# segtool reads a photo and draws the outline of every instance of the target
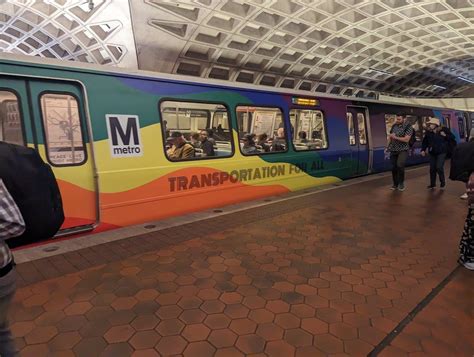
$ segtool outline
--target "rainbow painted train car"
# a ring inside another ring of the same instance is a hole
[[[390,162],[384,151],[387,136],[397,112],[404,112],[416,131],[417,141],[410,151],[408,165],[424,163],[420,150],[424,129],[423,123],[431,116],[436,117],[455,134],[458,141],[464,140],[473,126],[474,114],[450,109],[400,105],[356,98],[316,95],[311,91],[279,89],[179,76],[68,63],[43,59],[2,55],[0,59],[0,140],[35,148],[53,168],[61,190],[66,218],[60,234],[71,234],[88,231],[94,232],[148,222],[192,212],[336,182],[353,177],[389,170]],[[191,157],[178,160],[170,154],[170,137],[180,136],[194,148]],[[203,150],[201,134],[208,135],[212,150]]]

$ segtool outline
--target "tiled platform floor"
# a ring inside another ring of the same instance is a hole
[[[461,268],[456,274],[452,280],[426,308],[422,310],[408,326],[392,341],[391,346],[386,349],[382,355],[387,356],[420,356],[424,355],[435,356],[472,356],[474,352],[474,340],[472,332],[474,324],[474,283],[473,272]]]
[[[20,285],[11,314],[12,326],[22,356],[156,356],[160,355],[215,356],[265,355],[278,356],[368,355],[456,266],[458,242],[466,212],[466,204],[458,198],[463,185],[451,184],[446,192],[427,192],[425,171],[409,172],[408,189],[402,193],[389,191],[387,178],[341,188],[213,219],[79,251],[18,266]],[[473,356],[472,342],[458,349],[459,341],[472,336],[472,271],[458,274],[381,354],[407,351],[418,343],[428,355],[434,356],[431,347],[445,356],[443,346],[458,356]],[[428,333],[425,326],[433,319]]]

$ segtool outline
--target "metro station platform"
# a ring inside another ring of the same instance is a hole
[[[19,286],[11,314],[12,328],[22,356],[157,356],[161,355],[208,356],[366,356],[472,356],[474,352],[472,333],[474,314],[474,273],[457,266],[458,244],[467,210],[466,203],[458,198],[463,192],[462,184],[449,182],[446,191],[427,191],[428,168],[409,169],[406,192],[391,192],[389,174],[369,176],[326,187],[191,215],[133,228],[63,241],[17,251]]]

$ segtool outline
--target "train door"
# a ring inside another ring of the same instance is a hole
[[[351,150],[352,162],[352,175],[359,175],[368,174],[370,167],[370,153],[368,137],[366,108],[349,106],[346,113],[349,132],[349,142]]]
[[[61,191],[66,219],[59,235],[91,230],[98,221],[98,204],[96,178],[94,171],[91,140],[88,133],[86,121],[85,100],[80,87],[74,83],[50,81],[31,80],[27,82],[29,91],[32,122],[36,145],[40,154],[53,168]]]

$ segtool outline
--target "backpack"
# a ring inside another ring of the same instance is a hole
[[[57,233],[64,221],[64,215],[61,196],[54,174],[50,166],[43,161],[36,150],[21,146],[0,142],[0,176],[19,209],[25,222],[25,232],[20,236],[7,240],[7,244],[12,248],[51,238]]]

